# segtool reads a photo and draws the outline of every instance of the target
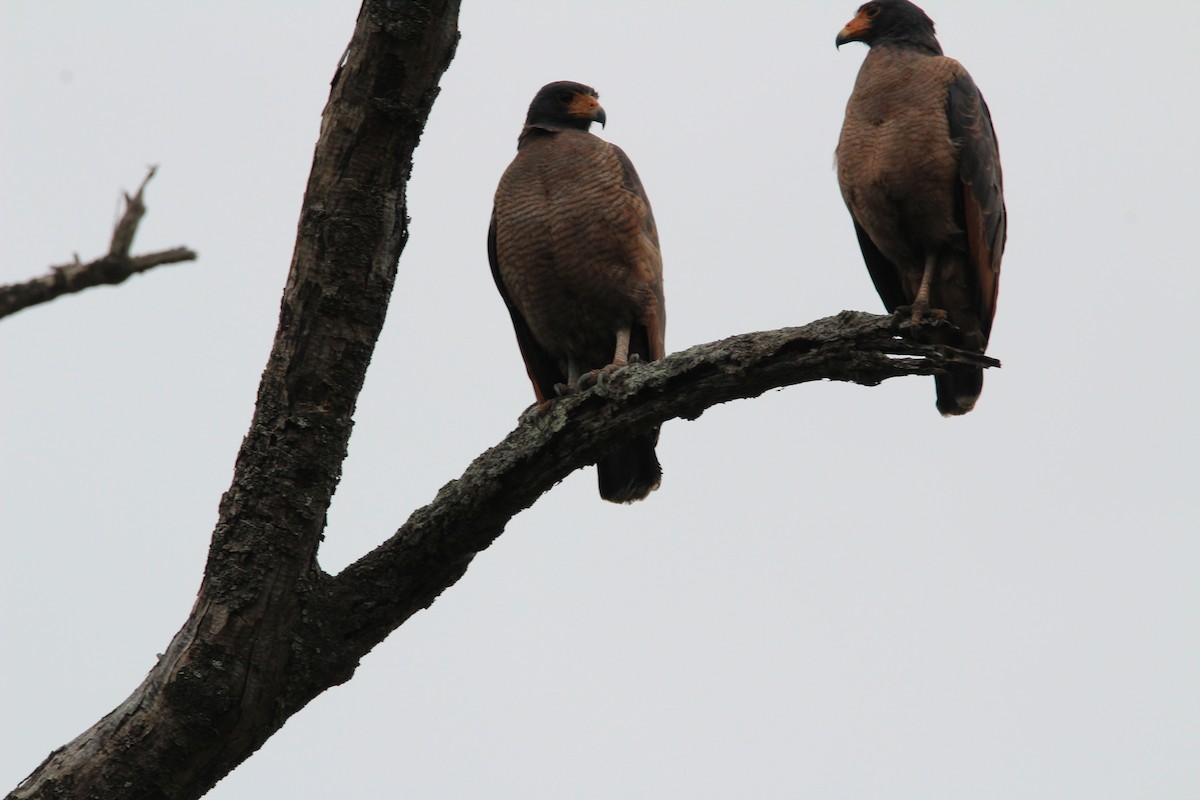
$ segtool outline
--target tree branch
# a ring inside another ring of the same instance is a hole
[[[489,546],[512,518],[573,471],[590,464],[614,444],[675,418],[697,419],[707,408],[733,400],[755,397],[771,389],[828,379],[873,386],[893,376],[938,374],[980,367],[1000,367],[996,359],[939,345],[922,344],[896,334],[889,316],[846,311],[801,327],[739,335],[672,354],[654,363],[633,365],[614,374],[601,388],[557,400],[544,414],[532,407],[504,440],[475,459],[461,477],[442,488],[433,502],[414,513],[393,537],[331,581],[326,596],[312,599],[313,606],[329,604],[324,613],[312,613],[309,619],[335,621],[324,633],[347,669],[411,615],[432,604],[439,594],[459,579],[476,553]],[[929,318],[907,336],[914,337],[946,323]]]
[[[50,755],[10,796],[14,798],[90,797],[186,800],[200,796],[251,754],[306,702],[336,681],[314,671],[297,636],[307,596],[327,579],[314,562],[328,506],[341,473],[356,401],[384,317],[407,232],[406,188],[414,151],[457,42],[458,0],[365,0],[325,110],[306,193],[274,345],[260,384],[254,418],[237,458],[232,485],[222,499],[202,584],[191,614],[141,686],[125,702],[71,742]],[[128,242],[120,225],[113,246]]]
[[[45,303],[65,294],[74,293],[93,286],[122,283],[133,275],[161,265],[196,260],[197,254],[184,246],[130,258],[129,252],[139,224],[146,211],[143,199],[144,188],[158,167],[150,167],[145,178],[134,195],[125,194],[126,209],[114,228],[109,253],[88,263],[81,263],[77,257],[70,263],[51,267],[50,273],[23,283],[0,286],[0,318],[37,304]]]
[[[147,174],[134,196],[125,193],[126,209],[124,214],[115,227],[111,241],[109,255],[119,257],[127,257],[139,224],[146,210],[143,200],[144,190],[147,183],[156,173],[157,165],[149,167]]]

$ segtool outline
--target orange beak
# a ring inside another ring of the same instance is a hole
[[[871,26],[870,20],[865,13],[860,11],[856,16],[842,28],[835,40],[835,46],[838,47],[848,42],[861,40]]]
[[[606,121],[606,115],[597,98],[585,94],[577,93],[568,105],[567,110],[570,115],[587,119],[600,123],[603,127]]]

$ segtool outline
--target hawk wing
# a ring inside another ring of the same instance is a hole
[[[496,225],[495,210],[494,208],[488,230],[487,245],[488,257],[493,278],[500,294],[510,314],[521,354],[525,362],[527,373],[533,386],[538,402],[543,404],[556,396],[555,385],[567,382],[567,376],[563,373],[557,360],[538,344],[524,319],[515,306],[506,288],[499,272],[496,243]]]
[[[642,325],[636,327],[631,333],[630,352],[639,354],[646,361],[656,360],[666,355],[665,342],[666,318],[661,254],[657,230],[650,202],[638,174],[631,161],[620,147],[611,145],[622,171],[621,184],[635,199],[633,212],[636,216],[640,230],[650,247],[650,257],[646,259],[649,274],[647,284],[652,287],[656,302],[646,309]]]
[[[997,141],[988,107],[972,78],[964,71],[948,88],[947,110],[950,136],[959,147],[959,167],[961,215],[959,222],[966,234],[968,279],[974,278],[977,293],[974,299],[986,343],[996,308],[1001,260],[1006,242],[1006,209],[1003,196],[1003,180]]]

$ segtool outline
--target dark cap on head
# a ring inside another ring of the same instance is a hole
[[[599,94],[591,87],[580,83],[568,81],[557,81],[542,87],[531,102],[526,119],[526,125],[556,128],[574,128],[586,131],[592,122],[597,122],[604,126],[607,116],[598,101]]]
[[[836,47],[855,40],[872,47],[880,45],[892,45],[926,50],[939,55],[943,53],[935,35],[934,23],[922,9],[907,0],[873,0],[860,6],[854,18],[841,29],[835,40]]]

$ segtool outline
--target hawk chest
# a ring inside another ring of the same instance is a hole
[[[953,203],[952,191],[957,171],[957,145],[950,140],[947,112],[947,89],[952,61],[944,58],[884,50],[873,50],[864,62],[846,110],[846,115],[837,150],[838,176],[846,200],[852,209],[866,217],[889,213],[936,214]]]
[[[637,206],[640,201],[624,187],[624,171],[611,146],[590,134],[565,132],[527,140],[501,180],[495,197],[497,268],[506,289],[536,338],[552,352],[576,351],[599,339],[608,340],[612,332],[637,318],[647,293],[641,265],[647,251]]]

